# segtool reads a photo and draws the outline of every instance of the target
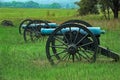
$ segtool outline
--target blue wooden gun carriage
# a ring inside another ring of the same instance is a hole
[[[57,64],[61,62],[65,62],[64,63],[69,61],[70,62],[81,61],[81,60],[90,62],[94,62],[96,61],[96,57],[99,52],[100,54],[111,58],[115,61],[118,61],[119,59],[119,55],[114,52],[111,51],[107,49],[100,46],[100,40],[99,38],[101,34],[105,33],[106,32],[99,27],[93,27],[88,23],[84,21],[80,20],[70,20],[63,23],[59,25],[55,23],[52,23],[48,21],[38,20],[31,21],[32,20],[26,20],[25,22],[28,21],[29,21],[27,24],[24,24],[24,21],[20,24],[19,30],[20,34],[23,34],[25,42],[26,42],[29,40],[34,41],[37,39],[42,37],[43,36],[49,36],[46,43],[46,55],[48,59],[51,64]],[[23,33],[22,31],[23,28]],[[29,39],[28,37],[29,35]]]

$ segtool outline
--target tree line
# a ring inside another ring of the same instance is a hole
[[[40,4],[36,2],[32,1],[24,2],[19,2],[14,1],[10,2],[0,2],[0,7],[4,7],[13,8],[11,7],[20,8],[62,8],[62,7],[59,3],[45,4]]]
[[[81,1],[74,3],[76,4],[81,8],[78,9],[79,15],[95,14],[99,14],[101,11],[103,13],[106,19],[110,19],[110,13],[112,12],[114,14],[114,18],[117,19],[119,14],[120,8],[120,0],[79,0]]]

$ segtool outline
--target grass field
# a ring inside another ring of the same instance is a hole
[[[69,63],[67,65],[63,65],[51,66],[46,58],[45,49],[46,40],[40,42],[32,43],[25,43],[23,39],[23,36],[19,35],[18,31],[18,27],[21,21],[27,18],[49,20],[57,23],[61,23],[64,21],[71,19],[81,19],[86,21],[90,23],[94,26],[100,26],[101,28],[106,30],[106,33],[102,35],[100,39],[101,41],[101,45],[105,47],[109,47],[109,49],[114,51],[118,53],[120,53],[120,19],[116,20],[113,20],[113,19],[109,21],[102,19],[101,15],[92,15],[81,17],[82,16],[79,17],[75,16],[76,10],[72,9],[72,10],[59,9],[61,10],[51,9],[50,10],[44,9],[14,9],[0,8],[0,22],[5,19],[8,19],[13,21],[15,25],[14,27],[5,27],[0,25],[0,80],[119,80],[120,78],[120,61],[118,62],[104,61],[105,60],[93,62],[92,64],[83,62]],[[104,57],[105,58],[107,59],[108,58]]]

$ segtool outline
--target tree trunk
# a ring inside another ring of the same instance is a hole
[[[113,13],[114,13],[114,18],[117,19],[118,19],[118,10],[116,8]]]
[[[118,19],[118,15],[119,7],[119,0],[113,0],[113,5],[114,9],[113,10],[115,20],[116,19]]]
[[[107,8],[108,20],[110,20],[110,14],[109,7],[107,7]]]

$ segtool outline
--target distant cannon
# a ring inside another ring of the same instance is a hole
[[[13,22],[10,20],[3,20],[1,23],[2,26],[14,26]]]
[[[102,36],[100,35],[106,32],[99,27],[93,27],[88,23],[84,21],[80,20],[70,20],[65,22],[64,23],[59,25],[55,23],[47,23],[43,21],[44,22],[39,21],[36,23],[32,22],[27,25],[24,25],[22,26],[24,30],[24,40],[27,41],[28,41],[27,35],[28,36],[29,36],[31,41],[34,41],[34,38],[37,38],[43,36],[49,36],[46,43],[46,55],[48,59],[51,64],[57,64],[61,62],[63,62],[64,63],[69,61],[70,62],[82,61],[95,62],[96,60],[96,56],[99,52],[102,55],[109,57],[117,61],[119,60],[119,55],[114,52],[111,51],[107,49],[100,46],[100,41],[99,37]]]
[[[45,23],[48,27],[49,25],[47,24],[52,22],[45,20],[46,21],[42,20],[34,20],[30,19],[26,19],[22,21],[19,26],[19,34],[23,34],[24,28],[23,27],[29,26],[29,25],[34,23],[35,24],[40,23],[38,24],[42,23]]]

